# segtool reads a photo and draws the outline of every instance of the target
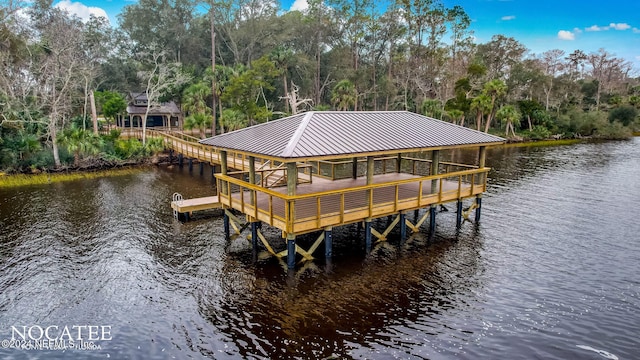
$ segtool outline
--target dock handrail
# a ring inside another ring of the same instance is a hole
[[[273,190],[250,184],[241,180],[228,176],[216,174],[218,190],[225,186],[232,191],[227,194],[219,194],[220,202],[227,206],[235,209],[278,228],[288,233],[301,233],[318,230],[324,227],[349,223],[367,218],[384,216],[404,211],[422,208],[431,205],[475,195],[486,191],[486,175],[490,168],[480,168],[451,173],[385,182],[340,189],[293,195],[289,195]],[[252,199],[259,199],[258,195],[262,195],[262,200],[258,200],[258,206],[254,205]],[[355,203],[362,201],[364,194],[368,194],[365,203]],[[377,200],[392,195],[387,201]],[[432,188],[434,180],[437,185]],[[327,212],[322,209],[333,209]],[[297,214],[296,209],[300,210]]]

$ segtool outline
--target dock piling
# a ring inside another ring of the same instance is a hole
[[[189,164],[189,172],[192,172],[193,170],[193,158],[189,158],[188,162]]]
[[[258,226],[259,222],[255,221],[251,223],[251,235],[252,249],[254,254],[257,254],[257,250],[258,242],[257,244],[258,238]]]
[[[436,226],[436,214],[437,206],[435,205],[431,205],[429,212],[430,220],[430,225],[429,223],[430,231],[430,235],[434,235],[435,234]]]
[[[225,212],[223,221],[224,223],[224,229],[225,237],[227,240],[230,239],[230,221],[229,217],[226,213],[226,210]]]
[[[480,193],[476,198],[476,204],[477,206],[475,210],[475,221],[476,223],[480,221],[481,213],[481,209],[482,197]]]
[[[296,246],[295,239],[295,235],[291,234],[287,234],[287,266],[290,270],[295,268]]]
[[[371,220],[372,219],[366,219],[364,224],[365,240],[365,246],[366,252],[367,254],[371,252],[372,244]]]
[[[332,227],[327,227],[329,228],[325,228],[324,232],[325,250],[325,258],[326,260],[330,260],[332,256]]]
[[[184,157],[182,153],[179,153],[178,156],[178,161],[179,167],[183,168],[183,163]]]
[[[461,228],[462,220],[462,218],[463,204],[461,199],[460,198],[457,202],[456,222],[456,228],[459,229]]]
[[[404,213],[402,212],[401,211],[399,215],[400,231],[400,240],[403,241],[406,239],[406,217]]]

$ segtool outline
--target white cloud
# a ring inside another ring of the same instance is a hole
[[[561,29],[558,33],[558,39],[563,40],[567,40],[572,41],[570,40],[575,40],[575,34],[570,31],[562,30]]]
[[[591,32],[595,32],[599,31],[608,30],[608,27],[605,27],[603,28],[596,25],[592,25],[592,26],[585,29],[585,31]]]
[[[576,28],[573,29],[573,33],[575,34],[579,34],[583,32],[582,31],[581,29],[576,27]]]
[[[635,28],[634,26],[633,31],[633,33],[640,33],[640,29],[639,28]]]
[[[508,15],[510,16],[503,16],[501,19],[501,20],[506,21],[514,20],[517,17],[513,15]]]
[[[627,30],[631,28],[630,24],[624,23],[611,23],[607,26],[603,26],[593,25],[587,28],[585,28],[585,31],[591,32],[606,31],[611,29],[620,30]]]
[[[108,16],[105,10],[101,8],[97,7],[93,7],[87,6],[79,2],[72,2],[69,0],[62,0],[53,7],[59,8],[77,16],[84,21],[88,21],[91,15],[98,17],[103,17],[109,20]]]
[[[626,30],[630,28],[631,28],[631,26],[625,23],[612,23],[608,26],[616,30]]]
[[[303,11],[308,9],[309,7],[307,0],[295,0],[292,4],[290,8],[290,11]]]

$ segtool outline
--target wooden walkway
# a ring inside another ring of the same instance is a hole
[[[213,166],[221,166],[220,153],[212,147],[198,142],[200,139],[183,133],[167,130],[147,129],[147,138],[154,137],[158,137],[163,139],[166,148],[172,150],[185,157],[195,159],[201,162],[208,163]],[[221,208],[222,206],[217,196],[209,196],[199,198],[174,200],[170,203],[172,208],[176,214],[190,214],[195,211]],[[285,178],[285,169],[277,167],[272,168],[270,162],[258,160],[256,165],[260,178],[261,185],[268,187],[272,187],[282,183]],[[245,156],[230,152],[228,155],[227,166],[231,169],[242,171],[247,171],[249,168],[249,159]],[[130,129],[121,129],[121,137],[127,137],[142,138],[142,129]]]

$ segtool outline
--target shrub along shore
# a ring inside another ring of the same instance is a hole
[[[76,166],[67,166],[54,170],[29,168],[22,172],[0,172],[0,188],[9,188],[22,186],[48,184],[83,179],[90,179],[113,176],[127,175],[143,171],[153,165],[167,164],[170,166],[168,154],[155,152],[151,155],[143,156],[138,156],[132,159],[115,161],[106,161],[95,158],[81,160],[84,165]],[[497,147],[531,147],[554,146],[564,146],[593,141],[604,141],[600,139],[555,139],[535,141],[526,141],[510,142]],[[640,136],[640,132],[634,132],[634,136]],[[132,138],[131,141],[140,142]]]

